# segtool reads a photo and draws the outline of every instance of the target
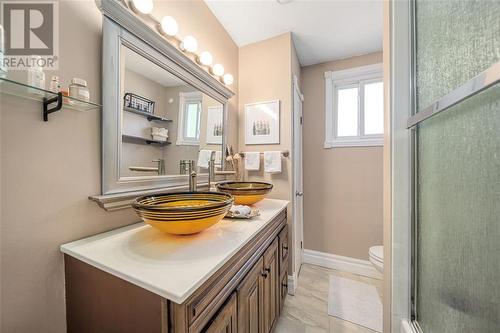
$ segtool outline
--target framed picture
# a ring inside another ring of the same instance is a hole
[[[222,144],[223,130],[223,106],[212,106],[207,108],[207,125],[206,144]]]
[[[245,143],[250,145],[255,144],[280,144],[280,100],[274,100],[276,101],[263,102],[248,104],[245,105]]]

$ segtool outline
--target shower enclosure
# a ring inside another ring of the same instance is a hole
[[[413,330],[427,333],[468,332],[481,333],[500,332],[500,1],[445,0],[441,1],[416,0],[412,2],[410,18],[412,35],[411,52],[411,112],[407,125],[411,141],[411,253],[410,319]]]

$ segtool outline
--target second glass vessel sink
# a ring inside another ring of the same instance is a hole
[[[227,193],[231,194],[234,198],[235,204],[245,205],[249,205],[254,204],[264,199],[268,193],[270,193],[274,185],[264,182],[223,182],[216,185],[217,190]]]

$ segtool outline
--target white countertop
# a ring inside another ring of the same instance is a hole
[[[287,206],[289,201],[266,199],[254,205],[260,210],[261,215],[249,220],[225,219],[201,233],[188,236],[178,236],[165,234],[142,222],[66,244],[61,246],[62,252],[179,304],[182,303],[214,273],[222,266]]]

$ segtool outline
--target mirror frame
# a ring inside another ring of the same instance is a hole
[[[231,90],[163,38],[152,26],[147,24],[119,2],[115,0],[104,0],[95,2],[103,14],[102,95],[103,104],[102,115],[102,195],[126,192],[185,186],[188,184],[188,175],[173,175],[126,177],[120,177],[121,145],[122,100],[120,96],[120,75],[121,59],[120,50],[122,45],[127,47],[191,85],[195,88],[219,102],[223,105],[224,131],[221,150],[225,152],[228,128],[227,123],[227,108],[228,100],[235,94]],[[200,174],[197,182],[203,183],[208,181],[208,174]]]

